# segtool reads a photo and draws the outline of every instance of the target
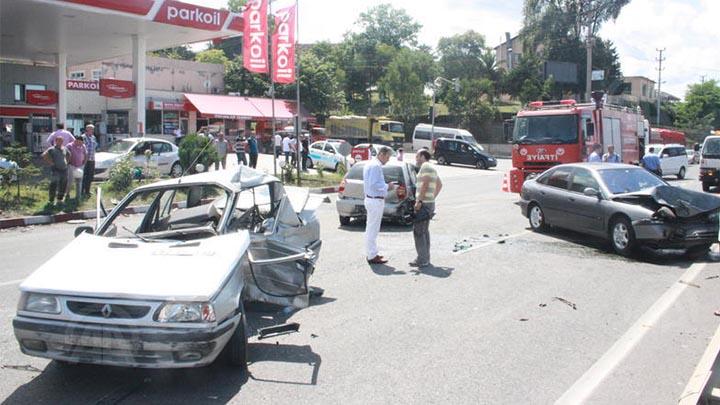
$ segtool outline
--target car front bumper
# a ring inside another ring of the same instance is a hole
[[[719,184],[720,178],[720,172],[715,169],[707,169],[701,168],[699,178],[700,181],[707,184],[712,184],[716,185]]]
[[[680,224],[664,223],[660,221],[646,220],[640,220],[633,223],[636,238],[640,243],[651,247],[668,249],[675,248],[687,248],[714,243],[718,242],[718,224],[705,223],[695,224]]]
[[[75,363],[83,363],[142,368],[185,368],[205,366],[213,362],[229,340],[241,319],[241,313],[212,328],[185,328],[133,327],[103,324],[96,324],[18,316],[13,319],[14,332],[23,353],[28,355]]]

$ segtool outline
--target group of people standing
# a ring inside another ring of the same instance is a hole
[[[253,134],[246,138],[243,134],[239,134],[235,139],[233,146],[234,151],[236,155],[238,164],[248,166],[256,169],[259,151],[257,137]],[[215,162],[215,170],[218,170],[221,165],[223,170],[226,168],[227,155],[229,151],[229,142],[225,139],[225,135],[221,132],[213,139],[214,146],[218,156],[218,161]],[[246,151],[249,157],[249,164],[246,158]]]
[[[76,184],[76,196],[78,200],[85,196],[89,196],[95,169],[95,156],[98,143],[94,133],[95,125],[87,124],[83,135],[76,137],[66,130],[63,123],[58,123],[55,131],[47,138],[48,148],[42,153],[42,158],[50,167],[49,204],[59,204],[69,199],[72,185]]]
[[[602,147],[598,144],[593,144],[593,151],[588,158],[588,162],[599,162],[622,163],[620,155],[615,152],[613,144],[608,146],[608,152],[602,155]],[[655,147],[649,147],[648,152],[641,158],[639,163],[642,167],[658,176],[662,176],[661,162],[655,151]]]
[[[283,137],[279,134],[275,133],[274,137],[275,155],[276,159],[279,157],[281,152],[284,157],[285,166],[289,162],[293,167],[297,165],[297,160],[298,148],[299,148],[301,160],[301,171],[307,171],[307,164],[309,157],[309,145],[307,136],[301,135],[299,144],[295,136],[287,134]]]

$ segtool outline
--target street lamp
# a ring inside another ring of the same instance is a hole
[[[433,91],[431,113],[431,143],[434,139],[435,115],[436,92],[441,86],[443,82],[453,85],[456,92],[459,92],[460,88],[459,78],[455,78],[451,80],[438,76],[433,82],[432,85]]]

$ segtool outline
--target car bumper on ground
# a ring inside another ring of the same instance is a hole
[[[694,224],[680,225],[664,223],[660,221],[646,220],[640,220],[633,223],[636,239],[641,243],[652,247],[669,249],[674,248],[687,248],[714,243],[718,242],[718,224]]]
[[[336,204],[339,217],[340,216],[357,218],[360,217],[365,217],[366,213],[364,205],[364,200],[353,198],[338,198]],[[407,202],[405,201],[393,203],[385,202],[383,213],[383,218],[388,219],[397,219],[405,217],[407,209]]]
[[[75,363],[84,363],[143,368],[184,368],[204,366],[213,362],[230,338],[241,318],[239,314],[214,327],[198,329],[190,328],[133,327],[114,325],[84,323],[17,316],[13,321],[14,331],[22,352],[28,355]]]

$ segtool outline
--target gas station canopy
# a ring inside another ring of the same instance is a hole
[[[241,34],[243,25],[241,16],[235,13],[188,4],[173,0],[0,0],[0,59],[56,65],[58,54],[66,54],[68,66],[132,53],[132,36],[144,37],[146,50],[149,51]]]

